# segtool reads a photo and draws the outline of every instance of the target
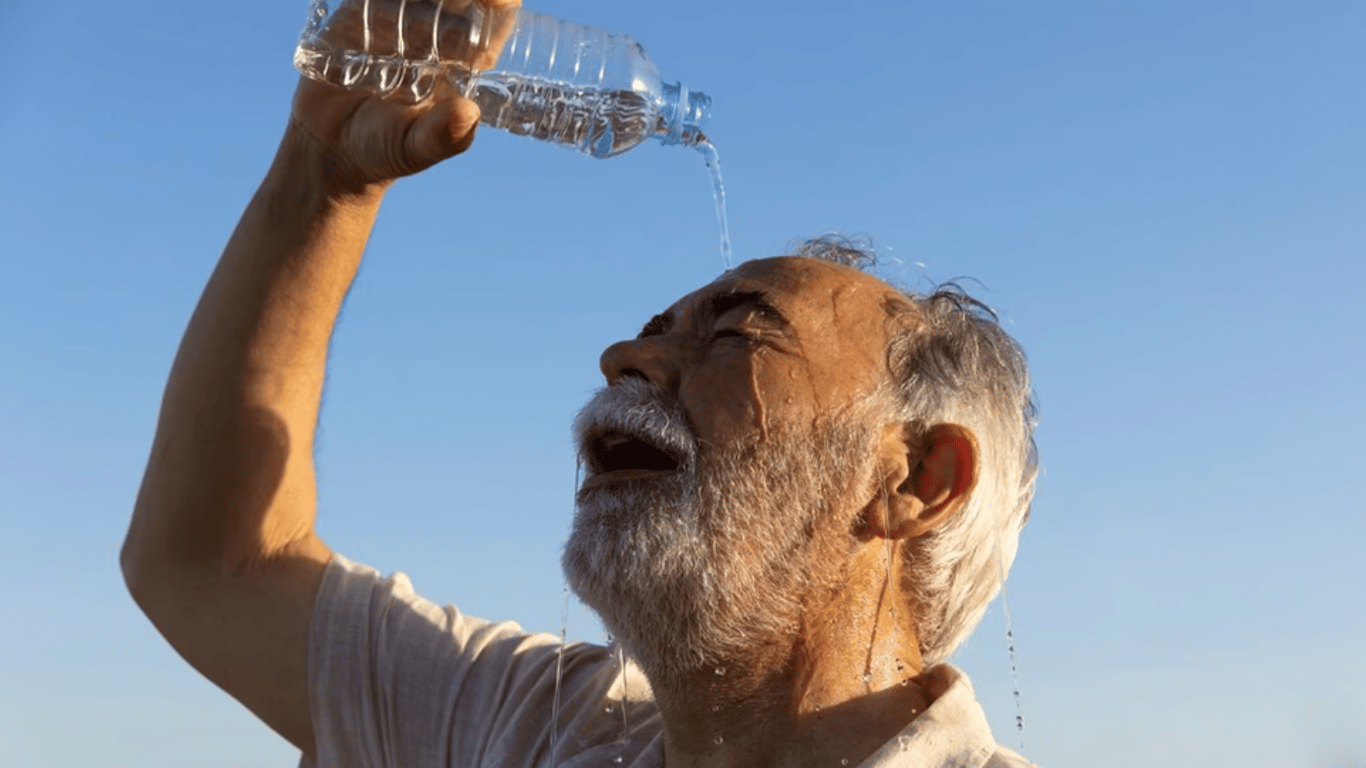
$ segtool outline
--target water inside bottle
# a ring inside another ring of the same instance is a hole
[[[726,269],[730,269],[732,265],[732,253],[726,208],[724,183],[719,165],[719,158],[716,148],[710,141],[705,140],[694,145],[702,154],[712,178],[714,201],[720,233],[720,250]]]
[[[501,72],[484,72],[475,77],[467,93],[480,105],[483,123],[509,132],[574,148],[598,158],[612,157],[633,148],[655,134],[658,118],[654,105],[642,95],[630,90],[605,91],[568,85]]]

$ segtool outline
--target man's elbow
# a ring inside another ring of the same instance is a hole
[[[119,552],[119,564],[124,583],[130,594],[137,601],[139,590],[143,589],[143,562],[139,555],[135,533],[131,528],[123,542]]]
[[[179,546],[154,524],[156,515],[150,514],[150,510],[139,508],[135,513],[119,553],[119,565],[125,586],[136,604],[158,627],[167,610],[174,610],[184,597],[183,593],[197,581],[203,582],[207,569],[193,566],[184,546]]]
[[[119,565],[125,586],[133,600],[154,624],[157,623],[156,608],[156,591],[159,584],[163,586],[171,579],[163,562],[159,565],[148,555],[147,548],[140,540],[135,529],[130,529],[119,552]]]

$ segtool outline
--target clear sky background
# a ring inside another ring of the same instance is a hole
[[[546,0],[537,9],[637,36],[667,77],[711,94],[738,258],[781,253],[793,240],[832,231],[873,238],[891,279],[915,288],[968,275],[1029,353],[1041,408],[1042,482],[1009,586],[1026,720],[1025,751],[1047,768],[1361,767],[1366,765],[1366,503],[1361,495],[1366,266],[1366,3],[1325,1],[737,2],[704,4]],[[162,386],[181,332],[222,245],[272,157],[295,82],[290,57],[306,9],[304,0],[217,3],[2,0],[0,25],[0,600],[0,767],[293,766],[296,752],[182,663],[137,611],[123,588],[116,559],[152,437]],[[427,597],[556,633],[562,609],[558,553],[570,520],[574,469],[567,424],[599,382],[599,351],[722,270],[709,181],[699,154],[650,144],[608,162],[486,130],[468,155],[394,188],[336,333],[319,443],[322,536],[337,550],[386,571],[406,570]],[[969,672],[1001,742],[1019,747],[1000,603],[955,660]],[[601,639],[598,622],[576,604],[567,623],[571,638]]]

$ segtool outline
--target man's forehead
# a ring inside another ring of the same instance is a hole
[[[913,305],[904,295],[877,277],[848,266],[811,257],[779,256],[747,261],[721,275],[716,280],[679,300],[671,309],[679,312],[694,303],[719,293],[744,291],[765,293],[772,302],[790,305],[814,301],[827,303],[833,300],[859,297],[886,308],[888,300],[909,308]]]
[[[883,287],[887,287],[881,280],[856,268],[830,261],[806,256],[775,256],[746,261],[721,276],[717,282],[731,276],[746,277],[781,284],[794,283],[812,279],[828,279],[839,282],[876,284]]]

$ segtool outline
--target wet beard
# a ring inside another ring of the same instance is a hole
[[[751,657],[759,648],[796,639],[808,595],[834,587],[852,545],[848,520],[840,519],[832,502],[845,499],[856,469],[849,458],[867,454],[871,431],[829,426],[799,433],[774,431],[769,440],[717,451],[707,450],[670,475],[613,486],[600,486],[580,493],[572,533],[562,561],[571,588],[592,608],[656,684],[702,669]]]

